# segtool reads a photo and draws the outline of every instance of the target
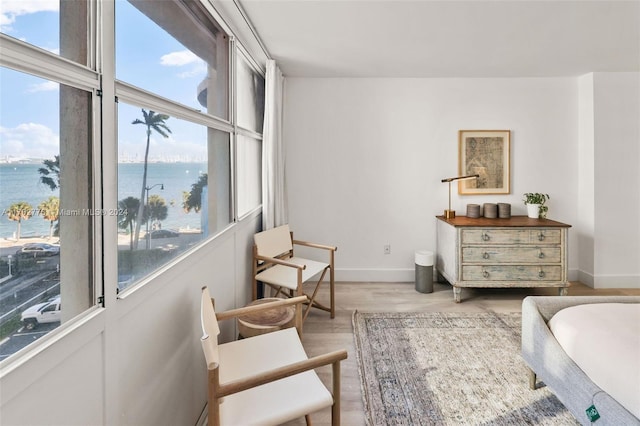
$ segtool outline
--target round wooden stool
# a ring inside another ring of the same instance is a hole
[[[242,337],[246,338],[268,333],[290,327],[295,325],[295,306],[281,306],[267,310],[248,314],[238,317],[238,325],[239,333]],[[257,299],[246,306],[251,306],[279,300],[279,298],[265,298]]]

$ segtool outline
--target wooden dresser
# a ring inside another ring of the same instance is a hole
[[[452,285],[455,302],[460,302],[461,288],[466,287],[484,288],[497,287],[558,287],[560,295],[566,295],[569,285],[567,259],[567,238],[569,225],[546,219],[532,219],[525,216],[516,216],[506,219],[470,218],[463,216],[447,219],[442,216],[437,216],[437,240],[436,267],[438,272]]]

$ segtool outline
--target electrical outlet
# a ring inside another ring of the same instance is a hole
[[[388,243],[387,245],[384,245],[384,254],[390,254],[391,252],[391,247]]]

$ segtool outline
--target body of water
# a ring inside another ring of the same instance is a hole
[[[163,229],[197,229],[201,227],[200,213],[185,213],[182,208],[182,192],[191,190],[191,185],[196,183],[201,173],[207,173],[207,163],[152,163],[148,165],[147,187],[158,185],[149,190],[149,195],[157,195],[165,199],[168,207],[168,218],[161,223]],[[0,230],[0,238],[12,237],[17,228],[17,222],[8,220],[5,210],[14,203],[23,201],[28,203],[35,209],[42,202],[54,195],[59,196],[58,190],[53,191],[41,182],[38,170],[42,164],[0,164]],[[118,200],[131,196],[139,199],[142,185],[143,163],[123,163],[118,165]],[[46,236],[49,232],[49,222],[41,216],[35,216],[21,222],[21,236]],[[162,191],[160,183],[165,187]]]

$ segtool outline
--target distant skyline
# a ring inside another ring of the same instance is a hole
[[[158,27],[125,0],[116,0],[117,34],[117,58],[118,78],[147,90],[156,91],[163,96],[173,99],[192,107],[197,107],[196,89],[198,85],[206,76],[206,64],[199,58]],[[0,164],[8,160],[45,159],[52,158],[60,153],[59,116],[59,84],[6,68],[0,68],[0,88],[3,94],[0,100]],[[59,41],[59,0],[0,0],[0,31],[10,36],[58,54],[60,50]],[[177,161],[200,162],[207,160],[207,137],[205,128],[171,117],[167,122],[173,133],[166,139],[156,134],[152,135],[149,159],[156,162],[173,162]],[[119,159],[126,162],[143,161],[146,133],[143,126],[130,124],[137,118],[141,118],[141,109],[121,102],[118,106],[118,137]],[[128,40],[140,40],[139,33],[148,34],[139,42],[132,43]]]

